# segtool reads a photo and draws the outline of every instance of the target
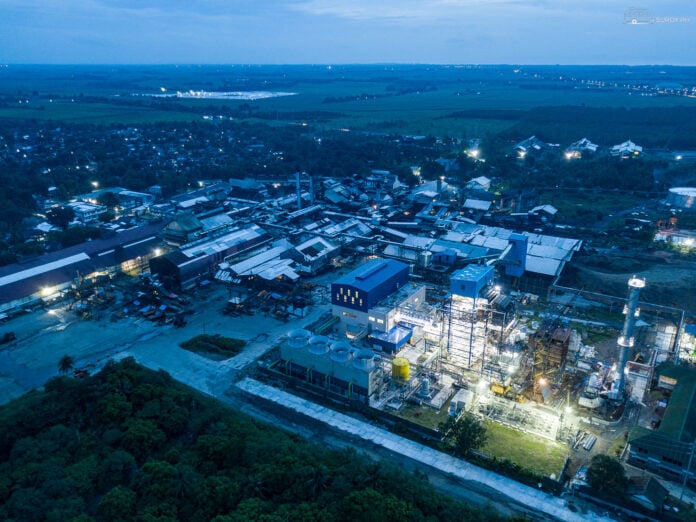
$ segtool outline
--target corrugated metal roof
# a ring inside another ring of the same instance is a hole
[[[79,254],[74,255],[58,260],[14,273],[0,278],[0,287],[4,286],[42,274],[68,266],[91,258],[84,252]]]
[[[525,271],[533,273],[551,276],[557,276],[563,264],[561,260],[543,258],[527,255],[526,262]]]
[[[546,245],[528,244],[527,251],[527,255],[531,256],[554,259],[558,260],[562,260],[566,259],[570,252],[561,248]]]
[[[335,281],[334,284],[349,285],[362,291],[369,292],[386,280],[401,272],[405,269],[408,270],[408,265],[398,261],[390,259],[382,259],[378,258],[367,262],[348,274]]]

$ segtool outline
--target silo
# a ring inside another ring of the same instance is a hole
[[[428,250],[421,250],[418,255],[418,262],[420,267],[425,268],[429,268],[432,263],[432,252]]]
[[[331,354],[330,356],[333,361],[339,363],[346,363],[350,361],[352,357],[352,347],[349,343],[345,342],[336,342],[331,348]]]
[[[375,355],[373,351],[368,349],[362,349],[357,352],[354,357],[353,364],[355,368],[364,371],[368,372],[374,369],[375,364],[374,359],[375,359]]]
[[[410,372],[410,367],[408,359],[401,357],[395,357],[392,362],[392,380],[398,383],[402,384],[408,381]]]
[[[316,355],[321,355],[326,354],[329,350],[329,339],[325,336],[319,335],[315,335],[310,338],[308,342],[308,349],[309,353]]]

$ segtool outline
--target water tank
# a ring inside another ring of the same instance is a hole
[[[329,350],[329,339],[325,336],[319,335],[315,335],[310,338],[308,344],[308,349],[309,353],[313,354],[318,355],[326,354]]]
[[[301,329],[296,329],[289,332],[288,337],[288,343],[290,347],[295,348],[305,348],[311,336],[311,335],[307,330]]]
[[[427,268],[431,266],[432,262],[432,252],[428,250],[424,250],[419,252],[418,257],[418,262],[420,267]]]
[[[404,383],[408,381],[410,372],[410,367],[408,359],[401,357],[395,357],[392,362],[392,378],[395,382],[400,383]]]
[[[354,357],[353,363],[355,368],[365,371],[370,371],[374,369],[375,363],[374,364],[375,355],[373,351],[368,349],[362,349],[357,352]]]
[[[341,363],[345,363],[351,360],[352,354],[352,347],[350,343],[344,342],[337,342],[332,346],[331,351],[331,359],[336,362]]]

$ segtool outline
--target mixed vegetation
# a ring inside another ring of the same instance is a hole
[[[443,520],[464,521],[503,520],[492,512],[466,506],[436,494],[423,476],[408,474],[391,465],[373,462],[351,450],[331,451],[227,409],[173,381],[166,373],[148,371],[130,359],[107,365],[99,374],[79,380],[60,376],[48,382],[44,391],[35,391],[0,408],[0,519],[10,521],[192,521],[364,521]]]
[[[192,352],[201,354],[227,357],[231,357],[239,353],[247,343],[242,340],[217,335],[202,334],[179,344],[184,349]]]

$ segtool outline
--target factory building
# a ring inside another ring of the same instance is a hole
[[[180,249],[150,260],[150,272],[159,275],[167,287],[185,289],[194,286],[198,277],[214,274],[218,264],[232,257],[249,251],[270,241],[270,236],[262,229],[256,225],[246,227],[228,231],[223,230],[220,235],[215,235],[184,245]]]
[[[304,329],[290,331],[287,341],[280,346],[281,358],[273,365],[272,369],[325,392],[347,399],[368,403],[370,398],[374,396],[383,380],[384,372],[379,364],[380,358],[370,349],[355,349],[350,343],[343,341],[335,342],[324,336],[312,335]]]
[[[665,365],[659,372],[657,388],[671,392],[668,403],[660,402],[655,410],[655,418],[652,423],[654,430],[638,426],[632,428],[629,435],[629,462],[637,466],[657,472],[672,480],[683,480],[685,475],[690,482],[696,480],[696,458],[694,460],[696,424],[696,371],[690,368],[682,366]]]
[[[28,263],[8,265],[0,268],[0,311],[7,311],[39,301],[51,301],[60,297],[63,291],[70,288],[77,279],[89,279],[102,275],[120,272],[139,273],[147,264],[148,260],[159,251],[160,241],[158,234],[162,225],[155,224],[127,230],[110,238],[95,240],[44,255]]]
[[[334,282],[331,287],[332,314],[339,318],[338,329],[349,338],[354,339],[364,337],[369,334],[374,336],[377,345],[390,350],[396,350],[407,341],[411,332],[405,332],[403,327],[399,328],[401,311],[414,310],[425,301],[425,289],[417,286],[408,286],[409,266],[396,260],[376,258],[364,264],[352,272]]]

